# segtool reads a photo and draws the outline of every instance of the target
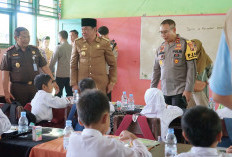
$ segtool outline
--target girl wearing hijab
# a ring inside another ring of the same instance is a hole
[[[183,110],[180,108],[176,106],[168,105],[165,102],[164,97],[162,91],[157,88],[149,88],[151,89],[147,89],[147,90],[144,97],[146,105],[141,112],[142,115],[144,115],[149,118],[160,118],[161,124],[161,136],[162,140],[164,140],[168,130],[169,124],[176,118],[183,115]]]
[[[194,88],[194,92],[192,93],[192,97],[188,105],[188,108],[191,107],[198,105],[208,106],[209,93],[208,84],[208,80],[211,75],[212,71],[212,61],[205,51],[202,45],[202,42],[196,39],[192,39],[194,40],[190,40],[194,43],[196,49],[197,61],[196,60],[197,68],[197,75],[196,80],[201,81],[198,85],[203,86],[201,91],[197,91],[196,88]],[[196,87],[196,83],[195,82],[195,86],[193,87]],[[205,89],[204,87],[205,85]]]

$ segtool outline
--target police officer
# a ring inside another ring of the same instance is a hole
[[[192,90],[193,92],[195,74],[196,72],[195,66],[196,52],[191,42],[181,37],[176,32],[176,26],[174,21],[170,19],[165,19],[161,24],[160,29],[161,37],[165,40],[157,50],[156,52],[156,56],[153,70],[153,74],[151,82],[151,87],[156,88],[160,79],[161,81],[162,90],[164,94],[165,102],[170,105],[178,106],[182,108],[186,108],[187,103],[190,99]]]
[[[112,50],[110,46],[110,41],[107,39],[102,37],[98,37],[96,33],[97,33],[96,24],[96,19],[86,18],[82,18],[82,37],[75,40],[75,44],[73,46],[71,60],[71,79],[70,83],[74,90],[78,88],[77,84],[81,80],[88,77],[92,78],[95,82],[98,89],[102,91],[103,93],[107,93],[111,92],[116,82],[117,78],[117,69],[116,60],[113,54]],[[106,66],[106,62],[109,66],[109,75],[107,75]]]
[[[40,66],[44,73],[48,74],[54,79],[49,68],[48,69],[47,63],[44,57],[42,57],[40,52],[37,47],[29,45],[30,39],[29,31],[23,27],[19,27],[15,29],[14,36],[15,41],[16,39],[16,44],[8,49],[4,55],[0,66],[0,70],[2,70],[3,78],[3,87],[4,91],[5,99],[7,103],[12,103],[11,100],[15,100],[19,102],[24,106],[24,105],[32,100],[34,96],[37,91],[33,84],[34,78],[39,73],[38,69]],[[59,90],[59,88],[55,82],[53,83],[57,93]],[[8,89],[9,81],[11,82],[10,93]]]

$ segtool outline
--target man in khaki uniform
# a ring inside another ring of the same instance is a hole
[[[22,27],[15,28],[14,36],[16,43],[15,45],[10,47],[3,56],[2,61],[0,67],[1,72],[2,70],[3,82],[2,80],[3,86],[5,99],[7,103],[13,103],[10,101],[15,100],[19,102],[24,106],[25,105],[32,100],[34,96],[37,91],[33,83],[35,76],[39,74],[39,68],[41,68],[43,72],[50,75],[53,80],[54,79],[45,59],[41,54],[38,48],[29,44],[30,38],[29,32],[26,28]],[[59,88],[54,81],[54,86],[57,92],[59,92]],[[8,86],[11,81],[10,92]]]
[[[98,89],[102,91],[103,93],[107,93],[111,92],[117,80],[117,64],[110,45],[110,41],[107,39],[102,37],[98,37],[96,33],[97,33],[96,24],[96,19],[84,18],[82,21],[82,37],[75,40],[75,44],[73,46],[71,60],[71,78],[70,83],[74,90],[78,88],[77,83],[81,80],[88,77],[92,78],[95,82]],[[106,62],[109,66],[109,75],[107,75],[106,66]]]
[[[196,70],[195,66],[196,52],[191,42],[183,38],[178,34],[176,34],[176,26],[174,21],[170,19],[162,21],[160,28],[160,32],[163,39],[165,40],[157,50],[156,55],[153,71],[153,76],[151,82],[151,88],[157,88],[160,79],[161,81],[162,89],[164,96],[166,104],[178,106],[182,108],[186,108],[187,103],[190,99],[193,89],[194,85]]]

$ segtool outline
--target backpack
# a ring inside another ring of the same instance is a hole
[[[28,111],[24,110],[23,106],[18,102],[17,101],[13,101],[11,104],[7,103],[4,104],[1,109],[2,109],[3,113],[4,113],[8,116],[11,123],[12,124],[18,124],[18,121],[21,115],[21,112],[24,111],[26,112],[26,116],[28,120],[28,123],[33,122],[35,123],[36,121],[35,115]]]

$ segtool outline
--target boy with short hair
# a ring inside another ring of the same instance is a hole
[[[189,152],[179,154],[178,157],[195,157],[199,156],[204,157],[214,156],[216,157],[223,156],[223,154],[220,154],[217,149],[217,145],[221,140],[222,134],[222,130],[221,121],[218,115],[214,111],[203,106],[197,106],[188,110],[187,110],[182,119],[181,123],[183,131],[182,133],[185,139],[193,145],[193,146]]]
[[[79,99],[77,106],[78,117],[79,123],[84,125],[85,128],[82,133],[72,133],[70,137],[69,144],[67,152],[67,157],[81,156],[90,157],[127,157],[138,156],[149,157],[152,155],[143,144],[136,140],[137,138],[135,135],[127,131],[123,131],[120,135],[120,140],[125,140],[129,139],[133,144],[132,148],[126,148],[123,143],[116,139],[103,136],[107,131],[109,127],[110,121],[110,109],[109,102],[105,94],[104,94],[98,90],[92,89],[94,90],[88,90],[82,93]]]
[[[32,98],[31,104],[32,108],[31,112],[36,116],[36,121],[37,123],[43,121],[43,120],[50,121],[52,120],[53,116],[52,112],[52,108],[63,108],[67,107],[70,103],[69,99],[64,97],[63,98],[57,97],[59,96],[54,96],[51,94],[53,89],[53,82],[50,76],[46,74],[40,74],[36,76],[34,80],[34,84],[38,91],[33,99]]]

